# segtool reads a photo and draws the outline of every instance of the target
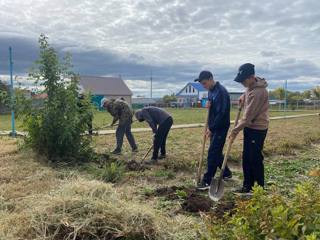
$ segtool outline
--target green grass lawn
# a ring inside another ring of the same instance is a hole
[[[0,239],[43,239],[43,235],[49,239],[58,232],[60,240],[76,231],[82,234],[87,227],[98,236],[102,233],[101,228],[117,230],[116,235],[124,229],[126,234],[139,226],[142,230],[142,235],[155,233],[160,237],[148,239],[179,239],[183,240],[204,239],[237,239],[239,232],[243,235],[242,239],[267,239],[264,235],[265,225],[254,226],[256,236],[262,232],[261,237],[249,238],[247,234],[248,228],[238,230],[233,223],[235,219],[244,219],[243,222],[257,223],[266,222],[270,228],[269,233],[276,235],[282,229],[288,230],[294,215],[299,221],[297,226],[319,226],[308,222],[312,220],[318,224],[319,206],[318,188],[296,188],[297,183],[318,183],[320,174],[320,139],[319,116],[285,120],[271,121],[264,149],[265,157],[266,193],[258,198],[254,197],[253,201],[257,202],[262,199],[261,203],[252,205],[251,200],[234,195],[231,190],[242,185],[241,151],[243,134],[239,135],[233,145],[229,163],[233,171],[233,180],[226,181],[224,198],[218,203],[212,202],[212,206],[207,212],[191,213],[182,208],[191,196],[200,196],[208,202],[207,192],[188,192],[194,189],[194,180],[200,153],[203,129],[199,128],[177,129],[170,132],[167,144],[167,158],[162,160],[155,166],[139,171],[130,171],[125,168],[127,163],[133,160],[140,162],[152,142],[152,134],[148,132],[134,133],[140,152],[132,154],[130,147],[125,140],[122,156],[109,155],[109,151],[115,147],[115,136],[92,136],[92,145],[98,153],[103,153],[108,157],[78,165],[54,164],[46,164],[43,158],[26,148],[22,148],[23,138],[0,137],[0,173],[1,177],[0,186],[2,194],[0,200]],[[185,122],[184,118],[193,121],[197,121],[195,112],[204,117],[205,110],[172,110],[172,114],[180,121]],[[96,120],[105,121],[110,120],[105,113],[99,113]],[[301,207],[293,200],[298,192],[301,199]],[[162,190],[177,188],[172,192]],[[286,228],[274,228],[283,224]],[[139,236],[132,239],[147,239]],[[205,160],[203,170],[207,169]],[[280,239],[299,239],[290,237]],[[298,238],[302,239],[320,239],[318,238]],[[273,116],[281,114],[272,112]],[[248,205],[247,211],[242,210]]]
[[[165,109],[172,114],[174,120],[174,124],[204,123],[206,116],[206,109],[201,108],[185,109],[181,109],[169,108]],[[94,128],[99,128],[103,126],[109,125],[112,121],[112,117],[106,112],[102,112],[96,111],[94,115]],[[11,130],[11,116],[9,113],[4,115],[0,115],[0,131],[7,130]],[[289,111],[285,112],[277,111],[271,111],[270,114],[271,117],[278,116],[292,115],[309,113],[320,112],[318,111],[308,110],[310,111]],[[145,123],[141,123],[135,122],[132,127],[146,127],[149,126]],[[21,121],[20,119],[16,119],[16,130],[22,130]],[[236,114],[236,109],[233,109],[231,113],[231,119],[234,119]]]

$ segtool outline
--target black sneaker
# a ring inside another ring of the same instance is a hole
[[[166,154],[162,154],[158,157],[159,161],[161,159],[165,159],[166,158]]]
[[[244,186],[240,188],[235,190],[234,193],[237,194],[252,194],[253,192],[252,193],[252,188],[251,188]]]
[[[231,171],[229,172],[224,172],[223,177],[224,180],[228,180],[232,179],[232,172]]]
[[[197,186],[197,190],[202,190],[200,191],[208,190],[210,188],[210,184],[209,184],[202,180]]]
[[[150,165],[155,165],[159,162],[157,161],[159,160],[152,158],[151,159],[145,162],[145,164]]]
[[[121,150],[116,148],[115,150],[110,153],[116,155],[121,155]]]
[[[138,148],[136,147],[137,148],[133,148],[132,151],[133,153],[137,153],[138,152]]]

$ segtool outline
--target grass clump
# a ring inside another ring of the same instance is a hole
[[[123,164],[121,163],[116,162],[112,162],[104,168],[101,175],[101,179],[106,182],[110,182],[114,183],[120,181],[122,178],[125,172],[125,168]]]
[[[115,183],[121,181],[125,173],[125,167],[123,163],[121,162],[115,161],[111,161],[101,165],[99,165],[92,163],[87,164],[81,167],[80,170],[85,172],[94,177],[95,179],[100,180],[106,182]]]

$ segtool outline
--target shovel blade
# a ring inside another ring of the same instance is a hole
[[[213,179],[210,186],[209,191],[209,198],[212,200],[217,202],[218,201],[223,197],[224,193],[224,181],[221,181],[219,185],[219,181],[217,179]]]

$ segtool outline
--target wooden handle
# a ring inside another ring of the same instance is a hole
[[[234,139],[230,139],[228,143],[227,149],[225,154],[224,157],[223,163],[221,169],[219,180],[219,184],[218,182],[219,186],[221,181],[222,181],[225,168],[227,163],[227,159],[231,149],[231,147],[234,141]],[[240,107],[239,107],[236,117],[235,121],[234,128],[236,127],[239,121],[240,116],[242,108]]]
[[[204,154],[206,142],[207,136],[206,138],[206,134],[208,127],[209,116],[210,110],[210,105],[208,108],[206,120],[204,130],[202,143],[202,147],[199,161],[198,166],[197,175],[196,179],[197,183],[200,183],[201,179],[201,176],[203,164]]]
[[[241,110],[242,112],[242,108],[243,107],[239,106],[237,114],[235,119],[234,126],[235,128],[237,126],[240,118]]]
[[[153,145],[151,145],[151,146],[148,150],[147,152],[142,159],[141,163],[139,164],[142,164],[145,160],[146,158],[149,154],[153,147]]]

